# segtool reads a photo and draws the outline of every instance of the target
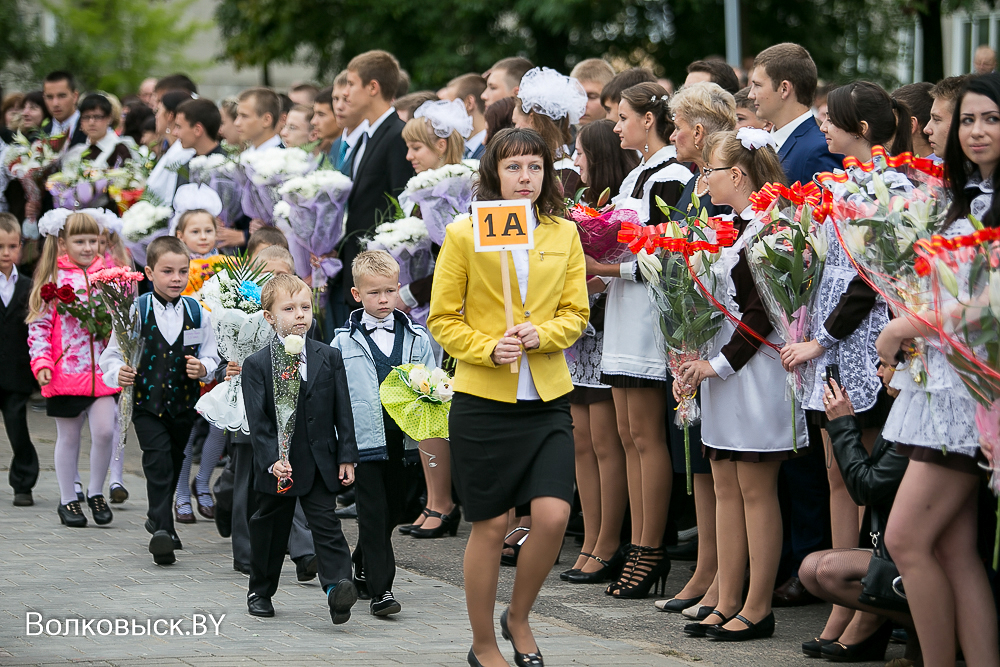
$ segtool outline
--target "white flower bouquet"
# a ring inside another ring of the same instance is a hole
[[[125,243],[137,265],[144,266],[146,259],[146,249],[152,240],[167,234],[169,220],[172,216],[172,209],[167,206],[158,206],[146,200],[140,200],[134,204],[123,214],[121,234]]]
[[[439,245],[443,242],[446,226],[452,222],[457,215],[467,214],[472,200],[473,183],[477,173],[478,161],[467,161],[476,163],[475,168],[465,162],[422,172],[409,180],[401,198],[405,199],[418,205],[429,235],[432,241]]]
[[[242,193],[241,197],[243,212],[268,224],[272,224],[274,204],[279,198],[277,190],[283,183],[291,178],[309,173],[316,168],[318,162],[305,151],[299,148],[275,148],[249,152],[240,155],[239,162],[242,178]]]
[[[52,195],[56,207],[77,210],[103,204],[101,200],[106,198],[106,191],[110,181],[106,169],[95,167],[77,157],[74,159],[67,158],[63,160],[60,170],[49,177],[46,182],[46,188]]]
[[[343,224],[347,200],[352,187],[352,181],[339,171],[324,169],[289,179],[277,190],[282,199],[275,207],[274,218],[275,225],[284,232],[290,242],[290,250],[295,260],[297,273],[304,276],[312,273],[313,288],[318,288],[326,284],[327,279],[336,276],[343,264],[338,259],[323,259],[318,270],[313,271],[310,262],[310,254],[322,257],[335,249],[343,236]]]
[[[380,400],[389,414],[406,435],[418,441],[434,438],[447,438],[450,403],[453,396],[452,380],[445,371],[439,368],[429,371],[421,364],[405,364],[394,368],[380,386]]]
[[[192,158],[188,164],[189,182],[206,185],[218,194],[223,204],[219,219],[227,226],[232,226],[243,214],[242,199],[242,187],[237,163],[226,155],[222,154],[211,154]]]
[[[400,263],[400,282],[403,286],[433,273],[434,262],[431,250],[431,241],[424,221],[415,217],[407,217],[377,225],[374,237],[367,241],[367,250],[385,250]]]

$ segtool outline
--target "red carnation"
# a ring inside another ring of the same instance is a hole
[[[68,304],[76,300],[76,293],[70,285],[63,285],[56,290],[55,295],[61,302]]]
[[[49,302],[54,299],[57,295],[57,291],[55,283],[45,283],[41,288],[40,293],[41,297],[45,302]]]

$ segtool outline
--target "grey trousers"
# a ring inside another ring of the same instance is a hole
[[[234,476],[232,529],[232,544],[234,561],[242,565],[250,566],[251,561],[250,548],[249,519],[257,510],[255,495],[252,489],[253,479],[253,450],[249,442],[239,442],[249,438],[239,433],[231,442],[231,454]],[[297,501],[294,513],[288,543],[289,554],[293,560],[303,556],[316,554],[311,532],[301,505]]]

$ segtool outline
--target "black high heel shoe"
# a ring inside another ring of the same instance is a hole
[[[611,560],[607,561],[595,555],[589,554],[581,554],[601,564],[601,568],[593,572],[585,572],[581,569],[567,576],[566,580],[572,583],[581,584],[587,584],[600,583],[614,579],[617,579],[624,565],[625,559],[624,555],[620,551],[615,553]]]
[[[848,645],[838,642],[834,642],[820,648],[820,656],[834,662],[857,662],[880,661],[884,660],[888,644],[892,634],[892,623],[887,621],[866,639],[856,644]]]
[[[581,568],[572,568],[563,572],[559,576],[560,580],[565,581],[569,581],[569,575],[581,572]],[[579,557],[593,558],[592,554],[584,552],[580,552]]]
[[[645,599],[652,588],[656,594],[664,595],[665,591],[666,580],[671,567],[671,563],[663,547],[656,548],[639,546],[638,551],[638,556],[628,581],[616,591],[612,593],[613,597],[624,599]]]
[[[503,549],[512,549],[514,553],[511,555],[501,553],[500,561],[502,566],[516,567],[518,555],[522,545],[529,536],[530,532],[529,528],[521,526],[517,526],[504,537]],[[523,536],[519,538],[515,544],[510,544],[506,541],[512,536],[520,532],[524,532]]]
[[[514,652],[514,662],[517,667],[544,667],[544,664],[541,652],[537,648],[535,653],[520,653],[514,643],[507,624],[508,608],[502,614],[500,620],[502,638],[510,642]]]
[[[616,591],[628,583],[639,556],[639,546],[630,543],[621,546],[615,556],[622,555],[623,565],[617,579],[608,585],[605,591],[605,595],[614,595]]]
[[[475,654],[474,648],[470,648],[470,650],[467,657],[468,663],[470,667],[484,667]]]
[[[414,523],[415,524],[409,524],[401,525],[397,527],[397,531],[401,534],[408,535],[413,529],[422,527]],[[420,514],[426,519],[429,515],[430,510],[425,508]]]
[[[437,518],[442,521],[437,527],[430,529],[419,527],[412,528],[410,532],[410,536],[418,539],[438,538],[444,536],[446,532],[453,537],[457,535],[461,515],[459,506],[457,504],[449,514],[445,515],[435,511],[425,510],[428,519],[433,518]]]

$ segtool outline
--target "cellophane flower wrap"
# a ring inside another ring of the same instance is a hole
[[[636,257],[647,283],[650,298],[658,314],[658,333],[664,342],[661,348],[673,376],[679,379],[683,363],[705,358],[713,339],[721,328],[725,315],[711,295],[714,291],[710,266],[718,258],[721,248],[732,245],[736,234],[730,221],[708,217],[695,198],[694,210],[702,210],[702,215],[652,226],[643,226],[628,219],[623,219],[618,237]],[[688,493],[692,493],[689,441],[689,428],[699,423],[701,418],[700,407],[696,399],[697,387],[689,387],[681,398],[675,414],[675,423],[684,431]],[[657,205],[668,215],[670,209],[657,197]]]
[[[971,234],[949,238],[937,235],[917,241],[915,249],[918,275],[929,278],[929,289],[933,297],[933,314],[925,312],[923,319],[937,331],[940,348],[976,402],[976,425],[980,434],[980,444],[990,463],[990,490],[1000,497],[1000,229],[981,229]],[[1000,559],[1000,525],[994,545],[993,569],[997,569]]]
[[[19,131],[13,142],[4,153],[4,168],[21,183],[27,202],[40,206],[43,192],[43,185],[47,177],[58,168],[60,155],[59,151],[66,139],[65,135],[51,136],[42,136],[31,142]],[[38,238],[37,221],[29,218],[23,226],[22,233],[26,238]]]
[[[437,368],[430,371],[422,364],[404,364],[393,369],[380,386],[380,399],[387,412],[406,435],[417,441],[433,438],[449,438],[448,422],[453,391],[451,378],[443,369]]]
[[[385,250],[395,258],[400,266],[399,284],[406,285],[414,281],[431,275],[434,270],[434,260],[431,244],[431,240],[423,220],[411,216],[378,225],[375,229],[375,235],[365,242],[368,250]],[[421,324],[425,323],[429,308],[425,306],[411,311],[410,318]]]
[[[279,461],[288,464],[290,444],[295,429],[297,409],[301,386],[300,363],[300,353],[305,343],[303,336],[292,334],[284,337],[284,342],[274,338],[270,347],[272,357],[273,387],[278,443]],[[292,489],[293,481],[290,475],[277,481],[277,493],[282,494]]]
[[[109,196],[116,204],[121,214],[141,199],[145,193],[147,179],[156,163],[156,158],[148,146],[140,146],[132,149],[132,156],[119,167],[107,171],[109,182],[107,191]]]
[[[49,176],[46,182],[46,188],[52,195],[55,207],[76,210],[104,204],[110,180],[106,169],[91,166],[88,162],[77,157],[73,159],[67,158],[62,161],[59,171]]]
[[[146,261],[146,250],[149,244],[156,238],[167,235],[169,222],[174,212],[169,206],[160,206],[146,200],[140,200],[127,209],[122,217],[122,226],[121,235],[125,244],[138,266],[144,266]]]
[[[750,197],[754,213],[762,215],[762,227],[748,245],[746,254],[750,270],[771,323],[787,344],[805,342],[810,336],[810,307],[820,284],[827,250],[827,236],[814,219],[814,213],[821,202],[822,192],[814,182],[803,186],[797,182],[789,188],[779,183],[770,183]],[[815,373],[809,365],[799,365],[788,375],[790,395],[802,402],[812,393]]]
[[[275,147],[263,150],[244,152],[239,158],[242,191],[241,198],[243,213],[253,218],[258,219],[269,225],[273,223],[273,214],[275,203],[281,199],[276,190],[289,179],[309,173],[317,167],[318,161],[301,148],[283,148]]]
[[[585,189],[580,189],[572,200],[566,200],[569,217],[576,223],[584,253],[594,258],[599,262],[611,264],[621,262],[632,254],[626,245],[617,239],[623,222],[640,225],[637,212],[627,209],[616,211],[612,205],[607,203],[610,193],[610,189],[601,193],[594,207],[587,206],[581,199]]]
[[[110,315],[114,333],[124,364],[132,368],[137,368],[143,353],[144,340],[141,334],[142,315],[135,306],[138,282],[143,279],[143,274],[126,267],[112,267],[100,270],[90,276],[91,283],[101,292],[104,307]],[[123,387],[118,403],[119,439],[117,444],[116,457],[121,456],[125,446],[128,428],[132,415],[134,404],[134,385]]]
[[[849,157],[844,160],[845,172],[817,174],[816,180],[826,191],[822,213],[834,222],[838,240],[861,277],[885,300],[896,315],[910,314],[921,316],[931,307],[933,300],[929,280],[917,273],[914,246],[919,239],[928,239],[940,228],[948,209],[949,195],[942,167],[925,158],[915,158],[908,153],[890,157],[880,145],[872,149],[872,160],[864,163]],[[924,360],[925,342],[919,339],[907,355],[906,369],[921,386],[927,382]]]
[[[273,216],[275,224],[288,238],[298,274],[302,276],[312,275],[312,285],[314,289],[324,288],[328,279],[337,275],[343,266],[340,260],[322,257],[336,249],[343,235],[346,206],[352,186],[351,179],[337,170],[321,169],[288,180],[278,188],[278,193],[288,208],[286,214]],[[310,253],[322,258],[318,269],[313,269],[310,262]]]
[[[419,206],[421,216],[425,224],[431,241],[439,245],[443,242],[446,228],[458,215],[469,214],[474,180],[478,172],[478,161],[466,160],[459,163],[425,171],[412,177],[408,182],[401,197]]]
[[[237,162],[223,153],[192,157],[188,164],[189,182],[206,185],[218,194],[223,205],[222,210],[218,216],[225,226],[232,227],[243,214],[242,198],[243,194],[243,187]]]
[[[252,263],[244,256],[220,256],[214,267],[215,274],[205,282],[198,294],[210,314],[220,356],[242,366],[247,357],[265,347],[273,337],[274,331],[265,319],[260,303],[260,288],[269,276],[263,269],[263,262]],[[233,432],[240,431],[249,435],[249,426],[243,401],[241,386],[242,375],[219,384],[200,398],[195,408],[206,420],[220,429]]]

